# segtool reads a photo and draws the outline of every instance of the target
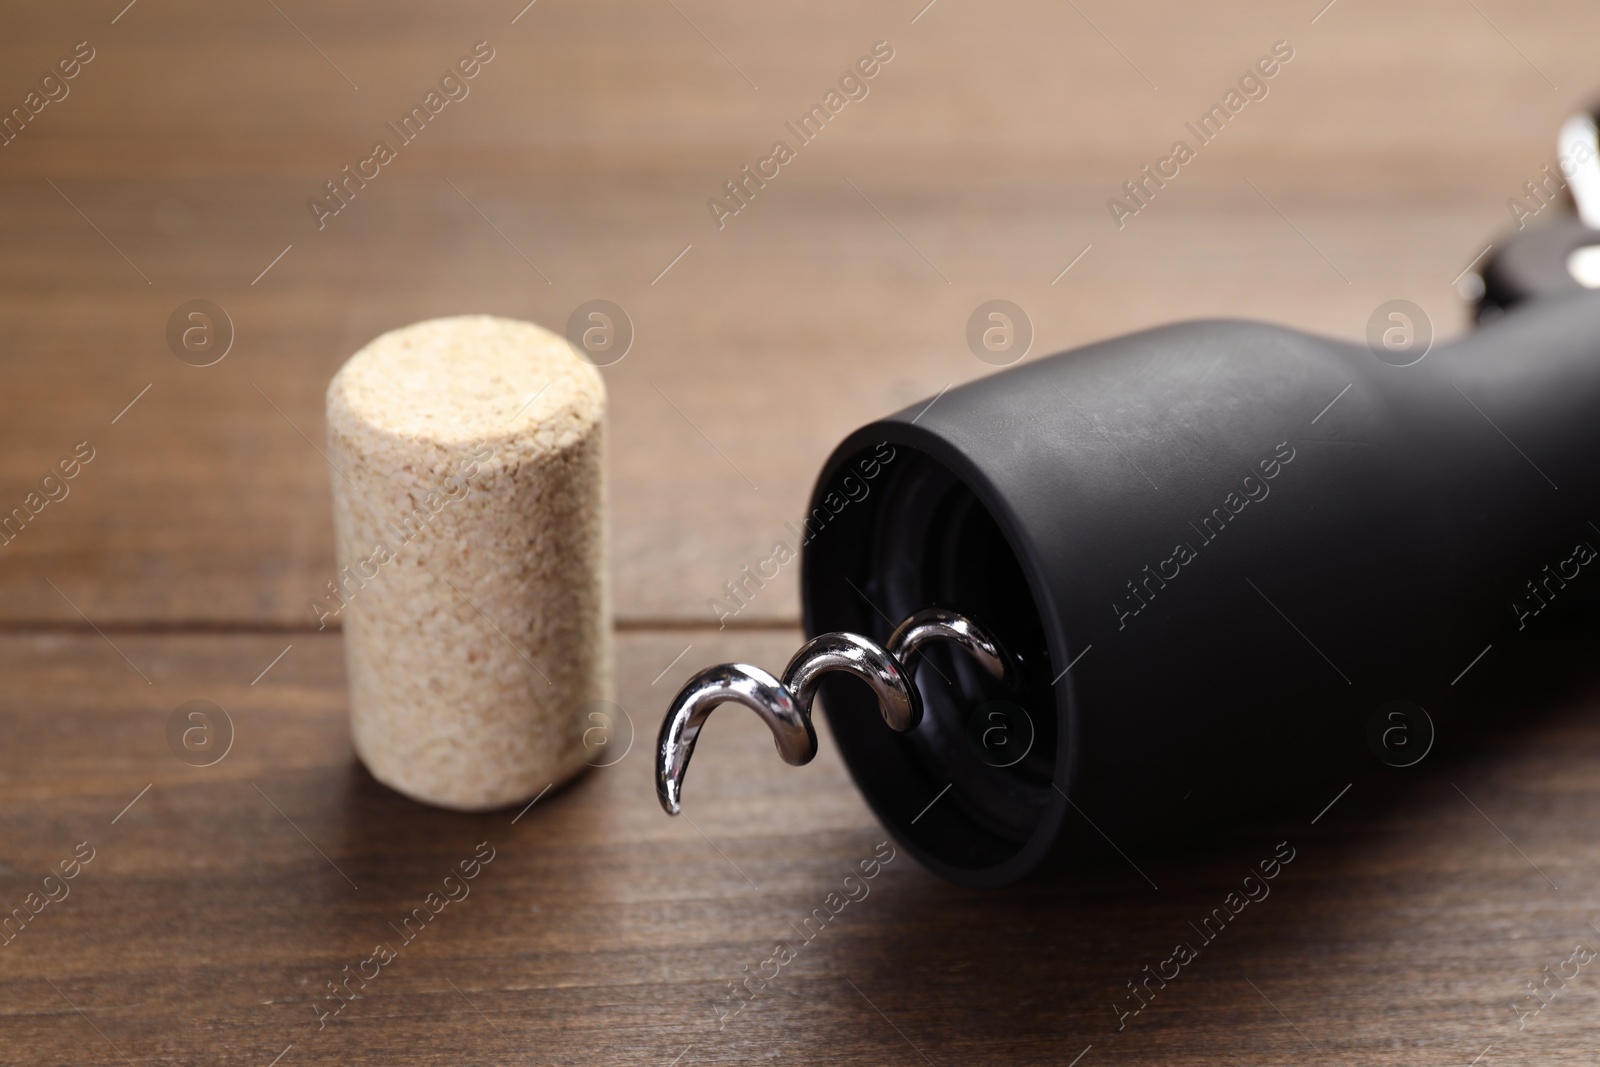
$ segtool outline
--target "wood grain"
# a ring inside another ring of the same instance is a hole
[[[785,533],[831,445],[860,423],[992,370],[966,348],[967,316],[995,296],[1025,307],[1038,355],[1183,317],[1244,315],[1357,339],[1376,305],[1399,296],[1421,303],[1444,338],[1466,326],[1454,281],[1511,218],[1505,203],[1552,158],[1556,124],[1589,90],[1600,11],[1574,0],[1174,4],[733,4],[725,0],[201,5],[188,0],[115,1],[0,12],[0,108],[11,108],[80,39],[97,55],[0,157],[0,516],[82,441],[96,456],[0,553],[0,905],[16,909],[82,841],[95,858],[0,949],[0,1063],[298,1064],[1080,1063],[1558,1064],[1593,1060],[1594,974],[1549,982],[1537,1015],[1523,993],[1600,936],[1596,690],[1571,648],[1521,691],[1477,694],[1488,726],[1450,734],[1430,760],[1167,853],[985,894],[947,886],[898,855],[810,941],[798,927],[884,839],[826,738],[811,767],[785,769],[753,716],[720,712],[699,746],[684,820],[660,814],[647,757],[667,696],[699,665],[735,658],[778,668],[799,641],[794,575],[772,583],[723,631],[706,602]],[[420,807],[376,785],[350,755],[339,635],[317,631],[306,602],[333,573],[321,395],[336,366],[377,333],[430,316],[485,310],[561,327],[577,305],[599,296],[626,308],[637,336],[627,359],[609,368],[619,698],[635,733],[626,757],[518,811],[461,817]],[[470,89],[320,231],[306,203],[479,39],[497,51]],[[1105,203],[1279,39],[1297,55],[1215,143],[1120,230]],[[879,39],[896,51],[861,99],[720,230],[705,204]],[[1296,859],[1135,1016],[1132,991],[1284,840]],[[166,347],[168,315],[195,297],[223,305],[237,337],[215,367],[188,367]],[[168,719],[190,699],[226,708],[235,743],[214,767],[189,767],[168,749]],[[483,842],[496,857],[410,944],[394,928]],[[336,1017],[327,990],[389,940],[401,949]],[[764,992],[736,1015],[731,985],[760,970],[780,939],[802,946]]]
[[[283,1062],[438,1064],[462,1062],[671,1063],[740,1063],[771,1054],[813,1063],[1065,1063],[1092,1043],[1094,1061],[1213,1064],[1247,1062],[1469,1062],[1491,1044],[1490,1064],[1588,1062],[1598,992],[1582,971],[1521,1031],[1513,1008],[1527,983],[1596,939],[1600,875],[1588,828],[1600,811],[1593,687],[1540,690],[1547,715],[1473,735],[1415,771],[1357,784],[1326,811],[1321,796],[1177,855],[1150,856],[994,893],[955,889],[897,855],[808,942],[796,929],[885,838],[849,783],[827,736],[813,766],[784,769],[755,717],[725,710],[706,731],[689,785],[688,818],[666,819],[652,801],[648,749],[662,697],[701,660],[781,661],[797,634],[627,634],[619,698],[638,733],[624,757],[526,809],[468,816],[426,809],[377,786],[350,756],[338,636],[301,636],[257,685],[249,682],[286,644],[280,635],[141,636],[13,635],[0,640],[11,742],[0,756],[5,853],[0,902],[14,908],[82,840],[96,850],[62,902],[49,904],[0,953],[0,1063],[175,1063],[264,1064],[293,1044]],[[176,703],[201,697],[225,707],[236,731],[233,749],[213,767],[187,767],[166,750],[165,722]],[[407,945],[392,929],[485,840],[495,859]],[[1208,946],[1193,930],[1284,840],[1295,858]],[[1119,1032],[1113,1004],[1134,1006],[1127,988],[1183,941],[1201,954]],[[319,1029],[328,989],[386,942],[398,957]],[[760,970],[778,940],[797,945],[796,958],[737,1016],[727,985]]]
[[[832,444],[858,424],[990,370],[965,348],[965,320],[980,301],[1003,295],[1027,309],[1037,331],[1031,357],[1181,317],[1241,314],[1358,338],[1373,307],[1399,295],[1422,303],[1445,335],[1463,324],[1452,281],[1510,219],[1504,203],[1549,158],[1555,124],[1585,87],[1585,28],[1600,29],[1600,15],[1579,4],[1544,5],[1505,41],[1473,8],[1441,0],[1387,13],[1345,0],[1317,21],[1262,3],[1064,10],[1032,3],[994,14],[942,2],[923,16],[829,4],[754,16],[733,5],[698,5],[686,14],[761,87],[754,91],[671,5],[535,5],[514,26],[500,4],[286,12],[362,88],[355,90],[269,5],[227,15],[200,5],[138,4],[118,21],[68,11],[8,15],[0,100],[19,99],[71,41],[93,39],[99,52],[64,99],[1,151],[0,325],[8,358],[0,507],[12,508],[60,452],[82,439],[104,444],[102,466],[3,553],[0,613],[11,620],[80,621],[38,575],[82,575],[73,600],[98,624],[302,625],[332,565],[325,466],[305,438],[321,441],[321,390],[338,363],[377,333],[431,315],[490,310],[561,327],[578,303],[603,295],[628,309],[638,341],[612,369],[616,598],[622,620],[713,620],[706,601],[782,535]],[[1220,139],[1120,232],[1104,204],[1277,39],[1292,41],[1297,56]],[[897,48],[871,89],[720,232],[704,204],[878,38]],[[305,204],[475,39],[498,49],[473,86],[320,232]],[[201,371],[176,361],[162,339],[168,314],[196,296],[227,308],[239,338],[224,362]],[[792,582],[765,591],[744,617],[777,623],[798,617]],[[148,384],[151,391],[113,427],[109,422]],[[1504,28],[1513,15],[1491,3],[1483,12]]]

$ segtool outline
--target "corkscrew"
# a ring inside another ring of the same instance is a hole
[[[1502,237],[1462,274],[1479,328],[1444,345],[1407,329],[1402,352],[1390,345],[1399,304],[1413,325],[1427,313],[1405,299],[1383,303],[1368,316],[1366,345],[1259,323],[1226,320],[1172,324],[1008,367],[866,425],[846,437],[822,466],[806,511],[798,578],[807,643],[779,678],[742,663],[702,671],[678,694],[659,737],[657,794],[668,813],[679,811],[684,772],[706,715],[721,702],[743,703],[764,719],[787,763],[805,764],[818,750],[810,712],[819,687],[833,742],[862,796],[897,842],[926,867],[960,884],[993,888],[1047,870],[1165,849],[1237,817],[1318,809],[1360,775],[1399,772],[1385,739],[1396,706],[1445,740],[1459,727],[1459,704],[1514,669],[1546,639],[1600,611],[1600,581],[1582,568],[1600,543],[1590,506],[1600,491],[1600,136],[1592,109],[1564,126],[1558,143],[1577,214],[1523,205],[1536,222]],[[916,669],[923,652],[944,679]]]
[[[759,667],[738,663],[716,665],[694,675],[675,696],[658,737],[657,792],[667,814],[680,815],[684,777],[700,731],[712,710],[724,703],[737,703],[754,710],[772,732],[777,750],[787,764],[798,766],[811,762],[818,751],[810,714],[822,677],[831,672],[843,672],[864,681],[875,695],[882,718],[889,728],[901,733],[914,729],[922,720],[922,702],[914,681],[926,645],[944,641],[964,650],[984,671],[1011,690],[1020,686],[1020,663],[979,622],[953,611],[935,608],[919,611],[902,621],[883,645],[851,632],[824,633],[807,642],[791,659],[780,680]]]

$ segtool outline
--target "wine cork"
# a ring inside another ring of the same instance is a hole
[[[355,752],[377,780],[417,800],[453,809],[484,810],[522,802],[584,769],[584,703],[611,698],[611,635],[605,562],[604,387],[599,371],[578,357],[562,337],[531,324],[484,315],[430,320],[384,334],[350,358],[328,385],[327,418],[339,571],[335,600],[343,625]]]

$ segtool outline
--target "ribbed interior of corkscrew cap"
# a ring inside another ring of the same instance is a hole
[[[803,587],[809,633],[848,630],[883,641],[894,624],[924,607],[946,607],[978,619],[1023,659],[1025,686],[1009,692],[958,649],[931,645],[916,680],[926,710],[921,725],[907,733],[895,733],[883,723],[867,688],[848,679],[830,679],[821,691],[827,718],[856,782],[880,818],[923,862],[955,880],[974,885],[1002,884],[1028,872],[1042,854],[1039,838],[1060,798],[1051,785],[1062,746],[1044,625],[1023,568],[1000,524],[971,487],[925,452],[896,442],[835,458],[807,516]]]

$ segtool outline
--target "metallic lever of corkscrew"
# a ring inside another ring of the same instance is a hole
[[[1558,160],[1579,219],[1590,231],[1600,230],[1600,126],[1596,126],[1600,106],[1593,106],[1574,114],[1562,124],[1558,136]],[[1600,245],[1590,240],[1568,252],[1566,264],[1568,272],[1579,284],[1589,289],[1600,289]]]
[[[1590,108],[1574,114],[1564,122],[1558,134],[1558,158],[1580,219],[1591,229],[1600,230],[1600,135],[1597,131],[1596,108]]]
[[[936,641],[949,642],[966,651],[986,672],[1012,689],[1020,686],[1020,664],[982,625],[956,612],[936,608],[919,611],[900,623],[883,646],[863,636],[843,632],[822,634],[808,642],[791,658],[781,681],[760,668],[745,664],[725,664],[707,668],[690,679],[675,697],[659,732],[656,771],[658,798],[669,816],[680,814],[684,778],[699,733],[711,711],[724,702],[740,703],[756,712],[772,732],[779,755],[790,765],[804,765],[816,756],[817,742],[810,713],[822,675],[835,671],[850,673],[872,687],[887,726],[902,733],[918,726],[923,710],[914,679],[923,648]]]

